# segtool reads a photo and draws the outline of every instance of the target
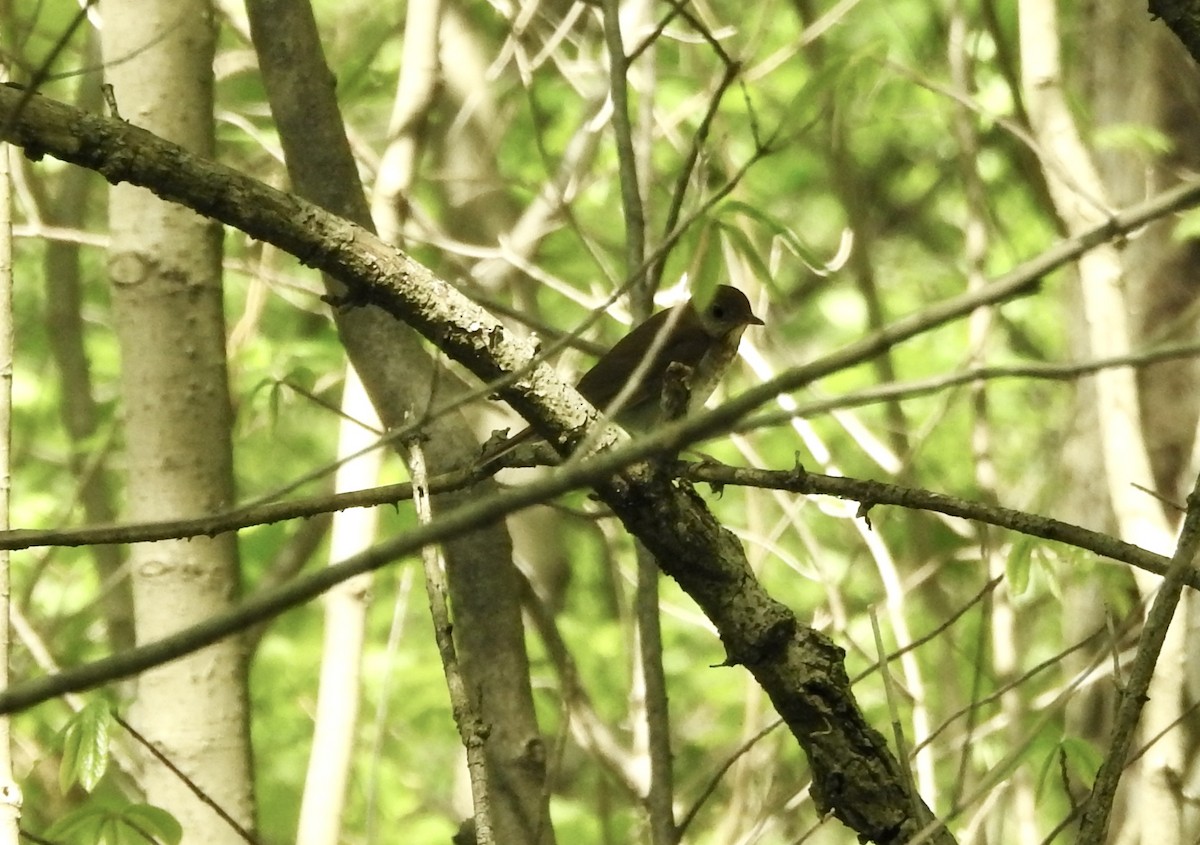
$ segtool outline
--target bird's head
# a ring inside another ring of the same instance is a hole
[[[717,287],[710,301],[702,308],[692,303],[697,316],[706,333],[712,338],[719,338],[735,332],[740,336],[741,331],[748,325],[764,325],[763,320],[754,315],[748,298],[739,290],[731,286],[723,285]]]

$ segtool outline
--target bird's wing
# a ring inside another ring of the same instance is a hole
[[[648,401],[657,401],[664,373],[671,362],[679,362],[694,368],[700,362],[710,341],[691,311],[676,315],[674,324],[668,324],[674,309],[667,309],[653,315],[627,334],[586,373],[578,380],[577,389],[591,404],[603,411],[626,385],[631,375],[641,364],[647,350],[657,342],[659,348],[645,371],[639,384],[625,406],[631,408]],[[663,340],[657,338],[662,331],[669,331],[671,336]]]

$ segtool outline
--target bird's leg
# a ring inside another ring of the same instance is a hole
[[[671,362],[664,373],[662,392],[660,399],[663,413],[661,418],[665,422],[675,421],[685,415],[688,409],[691,397],[691,381],[695,369],[679,362]]]
[[[687,413],[691,398],[691,381],[694,375],[694,368],[678,362],[671,362],[664,373],[660,399],[662,412],[661,419],[665,424],[678,419]],[[665,472],[669,466],[673,465],[678,455],[678,449],[673,448],[655,457],[655,465],[660,472]]]

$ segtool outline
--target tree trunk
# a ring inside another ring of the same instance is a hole
[[[129,518],[142,520],[209,514],[232,504],[231,409],[227,382],[220,258],[220,228],[190,211],[160,201],[146,191],[122,185],[111,190],[109,207],[112,238],[109,267],[113,286],[114,319],[122,358],[121,392],[124,405]],[[187,778],[243,827],[252,827],[253,814],[244,653],[240,639],[230,639],[140,677],[133,724]],[[213,155],[212,70],[215,30],[209,6],[202,0],[130,0],[104,6],[103,48],[108,76],[123,118],[207,156]],[[137,639],[146,643],[226,608],[238,588],[237,538],[233,535],[136,545],[131,551]],[[148,801],[173,813],[191,844],[244,842],[232,826],[196,797],[180,775],[148,757],[142,778]]]

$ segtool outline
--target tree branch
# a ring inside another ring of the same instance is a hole
[[[1172,31],[1196,61],[1200,63],[1200,4],[1193,0],[1149,0],[1148,9],[1151,15],[1160,18]]]
[[[813,773],[812,795],[820,812],[833,812],[864,839],[885,843],[907,841],[922,830],[903,789],[900,769],[881,735],[867,724],[850,691],[842,650],[769,596],[751,573],[739,542],[719,524],[693,491],[677,487],[666,475],[642,463],[617,472],[621,463],[650,448],[635,441],[620,455],[605,455],[558,471],[544,486],[534,485],[453,511],[444,518],[337,566],[254,599],[210,621],[203,637],[210,643],[245,624],[246,614],[260,617],[313,598],[339,579],[378,567],[427,543],[589,480],[609,507],[705,611],[719,632],[727,654],[726,665],[742,665],[751,671],[808,755]],[[16,114],[22,92],[0,85],[0,139],[21,145],[33,158],[45,153],[99,171],[112,182],[129,181],[272,243],[341,280],[351,291],[343,307],[372,302],[411,325],[484,382],[526,367],[534,356],[530,345],[513,340],[493,318],[419,264],[353,224],[220,165],[198,159],[136,127],[79,112],[36,95]],[[886,327],[834,355],[776,378],[716,410],[663,428],[661,442],[669,449],[727,426],[779,392],[802,386],[863,354],[876,354],[929,327],[960,318],[974,308],[1032,292],[1041,276],[1089,248],[1144,222],[1123,214],[984,287]],[[576,393],[558,380],[550,367],[542,363],[500,392],[539,432],[568,450],[586,435],[592,412]],[[64,686],[61,675],[0,693],[0,710],[11,712],[69,689],[81,689],[112,677],[115,668],[129,675],[150,665],[150,646],[83,667]],[[195,647],[178,634],[153,644],[158,660],[172,659]],[[1200,188],[1194,185],[1170,195],[1170,209],[1194,202]],[[954,841],[943,828],[931,834],[933,841]]]

